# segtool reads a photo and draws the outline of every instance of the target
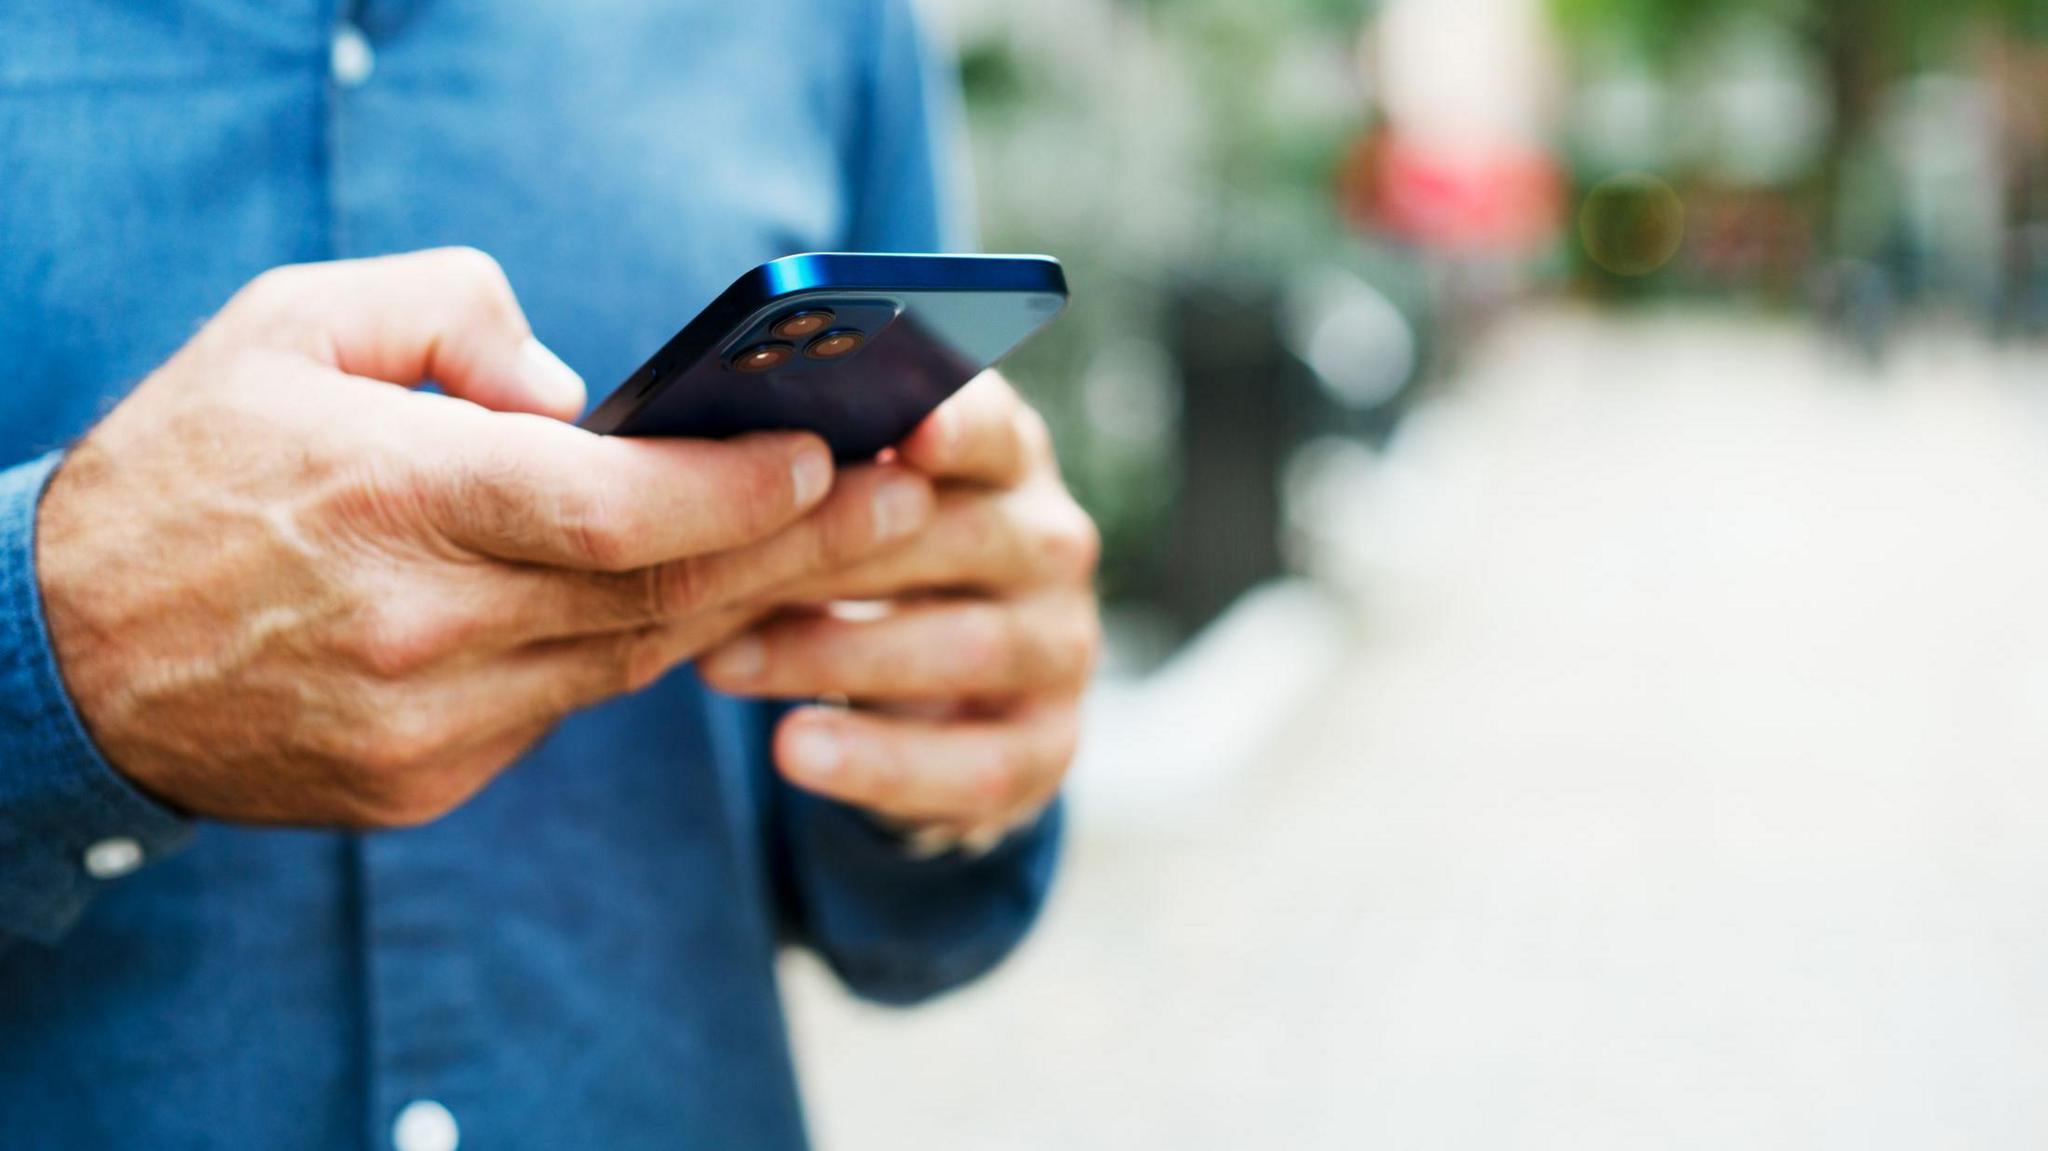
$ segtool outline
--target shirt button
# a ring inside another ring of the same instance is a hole
[[[438,1101],[422,1099],[411,1102],[400,1111],[394,1124],[392,1138],[396,1151],[457,1151],[460,1139],[458,1123],[450,1111]]]
[[[333,80],[340,87],[347,89],[357,88],[369,80],[375,68],[375,53],[369,41],[360,29],[352,24],[344,23],[337,27],[330,44],[330,67]]]
[[[94,843],[85,852],[83,862],[86,872],[93,878],[99,880],[114,880],[130,874],[140,867],[144,859],[143,849],[136,840],[126,837],[113,837]]]

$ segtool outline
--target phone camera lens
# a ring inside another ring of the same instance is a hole
[[[813,309],[794,313],[777,322],[771,330],[776,337],[787,340],[801,340],[818,334],[830,326],[836,317],[832,311],[824,309]]]
[[[786,344],[763,344],[748,349],[735,356],[730,363],[733,369],[742,373],[757,374],[774,370],[788,364],[795,357],[795,348]]]
[[[866,339],[860,332],[841,330],[828,333],[813,341],[805,350],[805,354],[814,360],[837,360],[851,355],[864,345]]]

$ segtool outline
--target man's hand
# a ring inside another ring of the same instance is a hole
[[[497,265],[475,251],[447,250],[385,259],[281,269],[258,278],[85,439],[58,470],[40,508],[38,569],[57,661],[89,731],[112,764],[148,792],[189,813],[239,821],[358,826],[410,825],[437,817],[472,795],[566,713],[640,686],[759,617],[782,586],[844,568],[922,528],[933,511],[930,481],[904,467],[872,467],[835,478],[826,446],[808,435],[761,435],[725,443],[604,439],[565,424],[583,405],[582,381],[537,343]],[[404,390],[431,379],[446,396]]]
[[[1078,702],[1099,651],[1099,624],[1092,584],[1100,546],[1094,526],[1061,483],[1044,423],[997,375],[983,377],[934,414],[897,452],[898,462],[941,481],[937,511],[929,527],[905,543],[841,571],[802,582],[785,593],[792,602],[889,601],[881,611],[814,610],[783,615],[725,645],[699,663],[707,682],[729,692],[775,697],[841,696],[864,705],[856,710],[805,708],[787,718],[774,741],[777,766],[796,785],[857,805],[939,842],[989,843],[1039,813],[1055,794],[1075,752]]]

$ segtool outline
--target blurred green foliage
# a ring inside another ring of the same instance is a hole
[[[1984,20],[2029,36],[2048,36],[2048,0],[1551,0],[1553,13],[1565,34],[1580,40],[1620,40],[1664,62],[1675,61],[1693,36],[1714,23],[1738,15],[1758,15],[1792,24],[1823,40],[1854,38],[1862,42],[1850,46],[1914,64],[1930,53],[1945,51],[1959,35]]]
[[[1115,43],[1070,42],[1057,54],[1031,36],[995,35],[961,44],[961,69],[974,136],[984,245],[991,250],[1046,251],[1064,260],[1074,294],[1073,311],[1008,365],[1007,372],[1053,422],[1070,480],[1105,532],[1105,587],[1113,595],[1139,581],[1175,499],[1181,462],[1170,420],[1151,443],[1106,431],[1097,419],[1104,397],[1088,395],[1104,374],[1130,369],[1120,356],[1163,354],[1174,295],[1190,279],[1270,283],[1309,261],[1343,252],[1349,242],[1332,195],[1337,167],[1370,112],[1362,97],[1343,100],[1329,114],[1303,115],[1281,97],[1309,52],[1353,82],[1352,50],[1370,3],[1354,0],[1104,0],[1086,13]],[[1130,84],[1106,73],[1121,67],[1155,69],[1160,85]],[[1066,179],[1049,182],[1043,169],[1050,154],[1061,155]]]
[[[1309,123],[1277,111],[1267,96],[1293,62],[1288,52],[1308,43],[1346,51],[1374,4],[1364,0],[1115,0],[1105,5],[1125,14],[1124,26],[1198,82],[1193,86],[1202,170],[1193,175],[1213,206],[1197,258],[1286,265],[1302,254],[1322,250],[1339,229],[1328,194],[1337,160],[1368,112],[1361,100],[1349,118]],[[1073,88],[1056,61],[1020,56],[1014,43],[996,40],[963,46],[961,69],[977,136],[1015,130],[1021,121],[1065,119],[1103,131],[1101,111],[1086,104],[1095,93]],[[985,207],[999,226],[1011,213],[998,188],[984,188]],[[1104,215],[1105,241],[1114,249],[1117,219]]]
[[[1360,35],[1380,4],[1370,0],[949,0],[974,14],[960,60],[973,131],[984,245],[991,250],[1049,251],[1067,263],[1074,310],[1009,365],[1010,374],[1053,421],[1071,481],[1104,528],[1110,593],[1141,584],[1189,460],[1179,459],[1172,400],[1179,383],[1167,353],[1175,301],[1189,284],[1247,286],[1249,299],[1310,267],[1345,267],[1386,292],[1423,333],[1425,363],[1453,339],[1441,315],[1445,287],[1414,254],[1358,234],[1339,217],[1337,174],[1373,126],[1372,79],[1359,65]],[[1818,247],[1871,256],[1897,229],[1872,141],[1886,93],[1914,72],[1947,68],[1974,48],[1978,29],[2000,29],[2048,41],[2048,0],[1548,0],[1571,64],[1662,79],[1680,108],[1695,106],[1706,46],[1736,22],[1758,19],[1790,34],[1797,55],[1811,63],[1830,128],[1806,165],[1769,192]],[[1657,169],[1689,196],[1713,179],[1696,149]],[[1685,264],[1678,260],[1654,276],[1625,279],[1592,267],[1615,291],[1652,292],[1673,286]],[[1150,408],[1113,388],[1115,379],[1151,371],[1168,401]],[[1621,211],[1605,238],[1627,247],[1650,216]],[[1590,162],[1575,173],[1584,194],[1615,171]],[[1864,228],[1842,205],[1862,206],[1878,223]],[[1108,411],[1149,413],[1106,429]],[[1158,435],[1132,433],[1157,408]],[[1568,138],[1559,158],[1579,167]]]
[[[1808,0],[1551,0],[1554,17],[1568,37],[1606,42],[1619,42],[1670,62],[1694,33],[1711,23],[1739,13],[1755,12],[1796,19],[1814,5]]]

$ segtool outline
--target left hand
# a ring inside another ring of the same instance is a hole
[[[897,461],[938,482],[937,509],[928,527],[909,541],[840,572],[811,579],[778,598],[799,607],[762,624],[702,658],[698,670],[709,684],[729,693],[767,697],[843,697],[859,707],[803,707],[784,720],[773,743],[777,768],[795,785],[867,809],[927,847],[985,848],[1036,817],[1053,799],[1075,755],[1080,697],[1097,659],[1101,634],[1092,583],[1100,551],[1097,530],[1061,482],[1045,423],[993,372],[975,381],[930,417],[896,451]],[[848,601],[882,602],[860,614],[831,607]]]

